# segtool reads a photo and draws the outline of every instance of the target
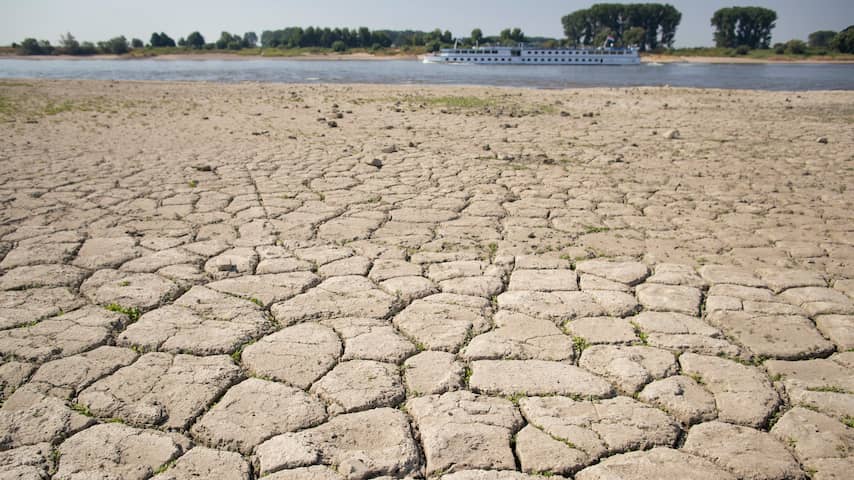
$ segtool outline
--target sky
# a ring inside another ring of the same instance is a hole
[[[260,32],[290,26],[368,27],[372,29],[448,29],[457,37],[468,36],[473,28],[481,28],[486,35],[497,34],[502,28],[519,27],[529,36],[563,37],[560,17],[573,11],[589,7],[595,1],[561,0],[418,0],[414,1],[388,0],[156,0],[122,1],[104,0],[0,0],[0,45],[8,45],[28,37],[49,40],[56,45],[62,32],[71,32],[80,41],[97,41],[120,35],[148,41],[153,31],[164,32],[176,39],[198,29],[209,42],[215,40],[223,30],[240,34],[249,31]],[[854,23],[854,0],[756,0],[741,2],[713,0],[670,0],[671,4],[682,12],[682,20],[676,35],[676,46],[711,46],[713,30],[708,21],[716,9],[736,4],[762,6],[776,10],[778,14],[777,26],[773,33],[773,42],[783,42],[793,38],[806,39],[809,33],[818,30],[840,30]]]

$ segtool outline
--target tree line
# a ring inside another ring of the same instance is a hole
[[[95,43],[87,41],[79,42],[71,33],[61,34],[59,44],[55,46],[47,40],[39,40],[32,38],[26,38],[19,44],[13,42],[12,47],[16,48],[19,54],[26,55],[51,55],[55,54],[76,55],[113,54],[124,54],[129,52],[133,49],[148,47],[169,47],[184,46],[201,48],[205,45],[203,37],[198,32],[194,32],[188,36],[189,42],[182,37],[177,44],[168,34],[153,32],[150,41],[147,46],[141,39],[134,38],[129,41],[123,35]]]
[[[761,7],[737,7],[720,8],[712,15],[711,24],[715,29],[713,36],[716,46],[720,48],[733,48],[744,53],[750,49],[766,49],[771,48],[772,32],[776,25],[777,13],[773,10]],[[807,53],[809,47],[820,51],[829,49],[844,53],[854,53],[854,25],[840,32],[825,30],[816,31],[810,34],[807,43],[799,39],[792,39],[787,42],[774,44],[773,48],[777,54],[787,53],[798,54]]]
[[[637,45],[642,50],[653,50],[661,46],[672,47],[677,27],[681,21],[682,14],[676,8],[669,4],[648,3],[628,4],[603,3],[593,5],[589,8],[576,11],[564,16],[561,20],[567,40],[572,45],[598,46],[604,44],[610,36],[616,45]]]
[[[200,32],[195,31],[177,41],[164,32],[153,32],[147,44],[137,37],[128,41],[124,35],[100,42],[78,42],[70,32],[61,36],[59,44],[55,46],[48,41],[28,38],[18,44],[13,44],[21,55],[41,55],[64,54],[68,55],[123,54],[135,49],[148,48],[172,48],[234,50],[259,47],[284,49],[301,48],[326,48],[341,52],[353,48],[376,49],[394,47],[400,48],[415,47],[425,47],[429,51],[435,51],[459,41],[465,44],[485,43],[514,44],[528,40],[520,28],[506,28],[496,36],[486,37],[479,28],[473,30],[472,37],[456,39],[450,31],[437,28],[432,31],[408,30],[372,30],[366,27],[346,28],[312,27],[289,27],[277,30],[264,30],[259,37],[255,32],[247,32],[241,35],[223,31],[217,40],[209,43]]]
[[[777,13],[773,10],[760,7],[730,7],[717,10],[711,18],[711,25],[716,28],[713,37],[717,47],[736,48],[740,46],[746,46],[750,48],[770,48],[772,34],[777,18]]]
[[[372,30],[368,28],[291,27],[263,31],[260,36],[250,31],[241,35],[223,31],[217,40],[208,42],[198,30],[176,40],[163,32],[153,32],[147,44],[137,37],[128,41],[124,35],[95,43],[79,41],[70,33],[61,36],[57,47],[48,41],[28,38],[14,45],[22,55],[49,55],[54,54],[87,55],[99,53],[122,54],[141,48],[170,48],[234,50],[257,47],[282,49],[303,48],[325,48],[340,52],[353,48],[369,49],[422,47],[428,51],[435,51],[458,42],[465,46],[484,44],[512,45],[524,42],[535,42],[547,47],[584,45],[599,46],[613,39],[613,45],[634,45],[645,51],[672,47],[683,14],[670,4],[650,3],[625,4],[601,3],[563,16],[561,20],[566,38],[527,37],[520,28],[507,28],[494,36],[485,36],[480,28],[474,28],[469,37],[455,38],[450,31],[437,28],[432,31],[408,30]],[[737,6],[718,9],[710,19],[715,45],[720,48],[731,48],[745,54],[751,49],[773,48],[778,53],[806,53],[808,48],[830,49],[844,53],[854,53],[854,28],[849,27],[841,32],[822,30],[811,33],[807,43],[797,39],[771,46],[772,33],[778,17],[775,11],[767,8]]]

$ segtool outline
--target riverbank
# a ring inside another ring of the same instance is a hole
[[[123,55],[101,54],[85,56],[59,55],[39,55],[25,56],[0,52],[0,59],[11,58],[29,60],[134,60],[139,59],[174,60],[188,60],[192,61],[213,60],[232,61],[266,59],[318,61],[339,61],[358,60],[377,61],[400,60],[419,60],[424,57],[424,52],[414,52],[397,50],[374,53],[367,51],[346,52],[342,53],[331,52],[274,50],[240,53],[228,51],[177,51],[170,49],[168,53],[145,52],[133,53]],[[854,64],[854,55],[800,57],[783,55],[758,58],[747,56],[719,56],[656,54],[641,54],[642,63],[687,63],[710,64]]]
[[[854,64],[854,56],[838,57],[828,57],[824,56],[805,58],[796,58],[783,56],[762,58],[756,58],[741,56],[705,56],[683,55],[655,54],[645,54],[641,56],[642,63],[683,63],[706,64]]]

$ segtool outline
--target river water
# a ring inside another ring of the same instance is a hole
[[[411,84],[480,85],[537,88],[658,86],[665,85],[684,87],[777,90],[854,90],[854,64],[643,64],[635,66],[549,66],[445,65],[425,64],[412,60],[361,61],[357,60],[338,61],[265,59],[249,60],[160,60],[156,59],[128,60],[36,60],[0,58],[0,78],[27,78],[238,82]]]

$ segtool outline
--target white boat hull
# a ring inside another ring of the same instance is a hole
[[[437,53],[427,55],[422,58],[423,63],[436,64],[512,65],[533,65],[537,66],[550,65],[640,65],[640,58],[636,49],[570,49],[549,49],[527,48],[497,47],[480,47],[472,49],[444,49]]]

